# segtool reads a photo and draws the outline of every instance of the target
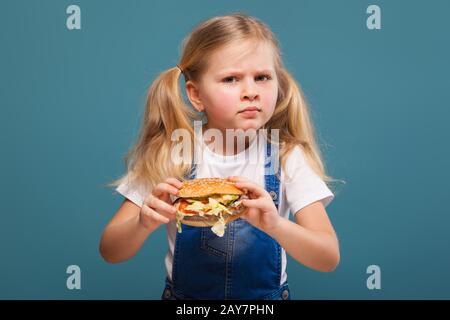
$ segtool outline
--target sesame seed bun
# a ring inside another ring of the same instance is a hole
[[[209,195],[216,194],[222,195],[226,194],[233,195],[241,195],[245,193],[236,187],[233,182],[227,180],[222,178],[200,178],[183,182],[183,186],[179,191],[178,196],[184,198],[205,197]]]

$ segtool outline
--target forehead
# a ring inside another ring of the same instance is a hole
[[[274,70],[274,56],[273,47],[267,42],[249,40],[241,42],[234,42],[228,45],[222,47],[215,51],[208,59],[208,68],[207,72],[215,73],[236,70],[258,70],[263,69]]]

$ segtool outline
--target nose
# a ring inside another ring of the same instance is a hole
[[[242,95],[242,100],[247,100],[247,99],[251,101],[255,100],[258,96],[256,85],[253,79],[251,79],[243,82]]]

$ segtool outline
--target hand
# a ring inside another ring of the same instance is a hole
[[[249,199],[243,199],[242,204],[249,209],[241,217],[246,220],[251,224],[256,227],[269,234],[276,229],[279,223],[282,218],[279,214],[275,205],[269,193],[254,182],[242,177],[233,176],[228,178],[229,181],[235,182],[235,186],[240,189],[247,190]]]
[[[165,182],[157,184],[149,196],[145,199],[140,212],[139,222],[148,229],[162,224],[166,224],[170,221],[174,220],[176,216],[176,209],[171,203],[170,194],[176,195],[182,186],[182,182],[174,178],[167,178]]]

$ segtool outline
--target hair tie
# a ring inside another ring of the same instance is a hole
[[[176,66],[180,71],[184,76],[184,74],[183,69],[177,64]]]

